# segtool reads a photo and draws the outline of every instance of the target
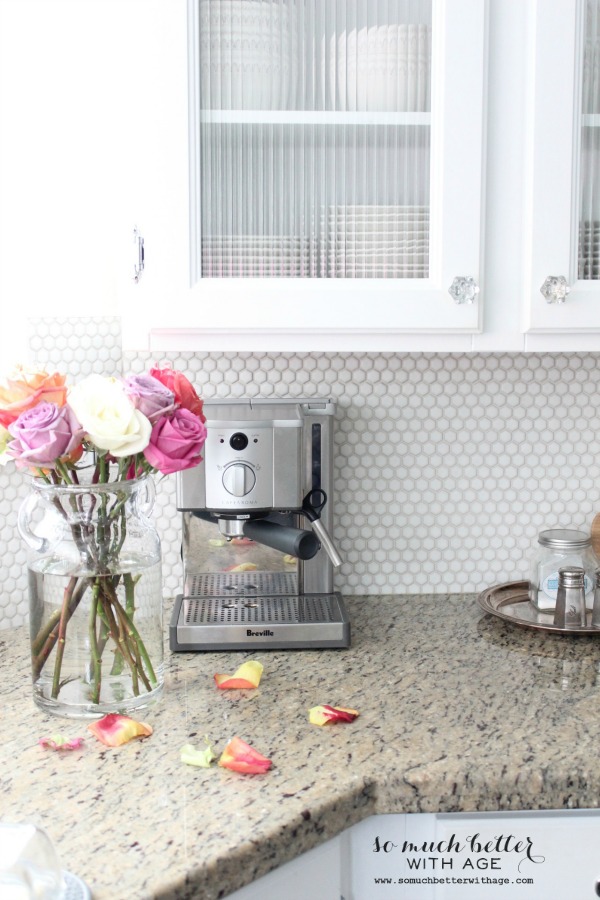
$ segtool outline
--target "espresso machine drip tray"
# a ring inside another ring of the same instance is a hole
[[[295,594],[297,590],[297,577],[295,572],[237,572],[188,574],[184,588],[185,595],[189,597],[209,597],[248,596],[288,594]]]
[[[176,651],[193,651],[246,650],[252,647],[275,649],[344,648],[350,646],[350,624],[341,595],[337,592],[328,594],[295,594],[283,595],[258,593],[249,579],[241,579],[236,589],[235,579],[225,579],[231,588],[229,596],[203,594],[177,596],[170,627],[170,647]],[[202,589],[204,578],[195,587]]]

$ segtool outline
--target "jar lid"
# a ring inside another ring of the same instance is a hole
[[[585,532],[565,529],[553,529],[544,531],[539,534],[538,540],[539,544],[556,550],[563,550],[580,549],[591,545],[591,536]]]

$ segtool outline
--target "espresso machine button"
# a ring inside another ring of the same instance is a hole
[[[239,451],[243,450],[247,447],[248,443],[248,437],[244,433],[240,432],[235,432],[231,437],[229,443],[233,450]]]
[[[246,495],[254,488],[256,481],[255,473],[251,467],[242,463],[236,463],[228,466],[224,472],[222,478],[223,485],[227,492],[237,497],[241,497]]]

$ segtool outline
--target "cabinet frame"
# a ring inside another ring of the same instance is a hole
[[[584,43],[585,0],[553,0],[552,4],[538,2],[532,22],[532,50],[527,78],[530,89],[525,176],[526,186],[524,221],[524,294],[522,330],[527,333],[550,333],[573,334],[600,331],[600,315],[598,308],[600,286],[597,280],[578,280],[578,246],[580,199],[580,170],[582,115],[582,66]],[[548,303],[539,290],[547,276],[562,276],[566,278],[571,290],[563,304]],[[560,47],[560,64],[555,55]]]
[[[210,337],[234,331],[257,349],[256,337],[327,335],[329,349],[344,349],[343,335],[380,337],[386,347],[391,334],[470,335],[482,331],[482,276],[487,36],[487,0],[433,0],[432,94],[431,139],[430,277],[426,279],[389,279],[199,278],[200,222],[194,198],[199,190],[199,39],[199,0],[187,0],[188,43],[189,199],[189,234],[179,238],[187,241],[190,262],[187,285],[165,284],[162,291],[169,289],[170,304],[152,303],[151,344],[203,349]],[[457,305],[447,291],[456,276],[473,275],[480,286],[481,292],[474,305]],[[349,114],[372,117],[378,114]]]

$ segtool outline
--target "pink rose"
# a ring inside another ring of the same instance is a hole
[[[126,393],[137,409],[153,423],[161,416],[175,409],[175,394],[152,375],[131,375],[126,378],[124,384]]]
[[[171,417],[163,416],[153,426],[149,443],[143,452],[148,463],[163,474],[169,474],[196,466],[201,460],[201,451],[205,441],[207,432],[205,426],[198,416],[183,407],[176,410]]]
[[[13,423],[8,426],[8,430],[14,439],[8,444],[6,453],[15,458],[18,467],[33,467],[54,468],[58,460],[68,457],[74,458],[79,455],[84,432],[71,409],[67,406],[58,407],[55,403],[43,402],[21,414]]]
[[[179,406],[188,410],[198,416],[204,423],[205,419],[203,413],[203,402],[198,396],[194,388],[190,382],[183,374],[168,367],[160,369],[155,367],[150,370],[149,374],[174,393],[176,401]]]

